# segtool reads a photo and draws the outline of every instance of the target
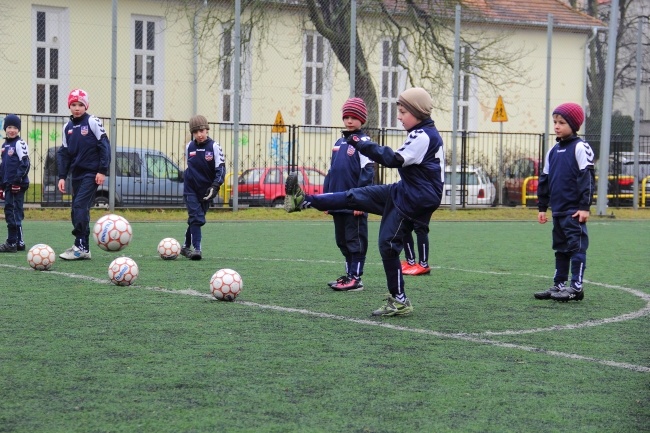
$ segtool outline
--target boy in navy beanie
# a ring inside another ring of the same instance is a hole
[[[588,219],[595,186],[594,165],[594,155],[590,145],[576,135],[584,120],[584,113],[580,105],[573,103],[565,103],[558,106],[553,112],[554,130],[556,134],[556,143],[548,152],[545,159],[543,171],[539,177],[538,190],[538,222],[542,224],[547,222],[546,211],[550,207],[552,211],[553,224],[552,239],[552,247],[555,252],[555,270],[553,286],[546,290],[533,294],[536,299],[550,299],[563,302],[574,300],[579,301],[584,299],[583,278],[586,267],[586,252],[589,242],[586,223]],[[571,272],[570,285],[565,285]]]
[[[345,273],[336,280],[327,284],[335,291],[359,291],[363,289],[362,277],[368,245],[368,214],[360,210],[346,209],[339,210],[329,210],[325,212],[332,215],[335,229],[335,239],[338,247],[345,259]],[[366,156],[357,151],[354,147],[348,144],[344,134],[334,144],[332,150],[331,165],[324,181],[324,193],[342,192],[352,188],[372,185],[374,176],[374,163]],[[367,107],[362,99],[355,97],[347,100],[342,107],[342,117],[345,129],[344,133],[353,133],[366,137],[368,136],[360,129],[367,119]]]
[[[6,242],[0,245],[0,252],[14,253],[25,250],[22,227],[22,221],[24,217],[24,195],[29,186],[28,174],[30,167],[28,144],[20,138],[21,122],[20,118],[14,114],[9,114],[4,118],[3,127],[6,136],[1,151],[0,178],[0,198],[5,200],[4,212],[8,230],[8,236]]]

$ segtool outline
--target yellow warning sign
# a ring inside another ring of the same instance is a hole
[[[287,132],[287,129],[284,122],[282,115],[280,111],[278,111],[276,116],[275,121],[272,127],[272,133],[282,133]]]
[[[504,122],[508,121],[507,113],[506,112],[502,97],[500,96],[499,96],[495,107],[493,113],[492,118],[492,122]]]

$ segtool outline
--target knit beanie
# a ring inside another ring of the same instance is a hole
[[[348,99],[344,104],[342,108],[342,117],[344,118],[349,116],[357,119],[362,123],[360,124],[365,124],[367,119],[367,108],[364,101],[361,98],[355,97]]]
[[[399,95],[397,103],[405,108],[417,118],[423,120],[431,116],[432,106],[433,104],[432,99],[428,92],[424,89],[419,87],[411,88],[404,91]]]
[[[565,103],[560,105],[554,110],[552,114],[557,114],[563,117],[567,122],[574,132],[577,132],[580,128],[584,120],[584,112],[582,108],[579,104],[573,103]]]
[[[4,119],[3,124],[3,128],[6,132],[7,127],[12,126],[16,127],[19,130],[21,130],[21,121],[19,117],[17,115],[13,114],[8,114]]]
[[[73,102],[80,102],[84,105],[87,111],[89,105],[88,96],[87,92],[81,89],[74,89],[69,93],[68,98],[68,107],[70,107]]]
[[[191,117],[189,121],[190,132],[193,133],[199,130],[204,129],[209,130],[209,126],[206,117],[205,117],[201,115],[196,115],[192,117]]]

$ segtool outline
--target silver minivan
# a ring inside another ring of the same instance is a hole
[[[115,207],[121,207],[183,207],[183,170],[166,155],[158,150],[124,147],[117,147],[114,160],[116,177],[115,184]],[[60,194],[57,187],[58,179],[56,159],[56,148],[52,147],[48,151],[44,165],[42,201],[42,206],[65,206],[70,204],[71,194]],[[105,183],[98,188],[94,205],[98,207],[107,207],[109,202],[109,177],[107,176]],[[66,191],[71,191],[70,184],[68,178]]]

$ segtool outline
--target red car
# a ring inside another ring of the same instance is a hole
[[[503,204],[512,206],[516,205],[537,206],[537,201],[538,177],[542,168],[541,161],[533,158],[522,158],[514,161],[506,170],[503,191]],[[525,199],[522,195],[525,186]]]
[[[238,204],[246,206],[260,206],[283,207],[285,193],[284,188],[286,179],[290,171],[288,167],[284,166],[276,166],[272,167],[252,168],[244,171],[239,177],[238,188]],[[318,194],[323,192],[323,186],[325,173],[315,168],[298,166],[299,167],[292,167],[292,171],[298,172],[299,179],[302,189],[308,194]],[[233,197],[231,196],[229,203],[233,207]]]

